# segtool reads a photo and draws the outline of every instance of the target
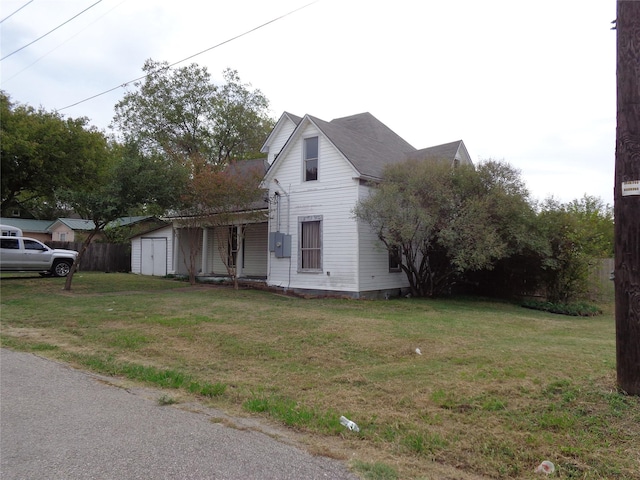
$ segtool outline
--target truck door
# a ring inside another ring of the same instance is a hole
[[[43,244],[36,240],[30,239],[23,239],[24,245],[24,254],[23,258],[24,268],[30,270],[46,270],[50,268],[52,260],[52,251]]]

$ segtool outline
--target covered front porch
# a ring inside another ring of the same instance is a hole
[[[193,266],[196,278],[200,281],[215,282],[227,281],[234,276],[239,279],[249,281],[264,282],[267,277],[268,243],[268,222],[255,223],[219,226],[199,227],[183,227],[179,226],[175,229],[174,256],[177,275],[189,275],[190,266]]]

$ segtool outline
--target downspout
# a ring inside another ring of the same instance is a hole
[[[283,188],[278,180],[274,177],[274,181],[287,198],[287,227],[286,234],[290,236],[290,193]],[[291,277],[291,270],[292,266],[291,255],[289,257],[288,282],[287,288],[285,289],[285,293],[290,289]],[[291,184],[289,184],[288,189],[291,190]],[[278,229],[279,227],[279,217],[278,219]],[[279,208],[278,211],[279,214]]]

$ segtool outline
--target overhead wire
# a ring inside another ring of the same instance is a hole
[[[93,4],[77,14],[43,35],[42,35],[29,43],[6,55],[0,59],[1,61],[9,57],[42,39],[71,21],[87,11],[102,1],[103,0],[99,0]]]
[[[164,66],[160,69],[167,69],[214,49],[254,32],[264,27],[293,14],[318,2],[320,0],[315,0],[311,2],[270,20],[262,24],[208,48],[173,63],[167,66]],[[128,84],[142,80],[158,71],[153,71],[137,78],[130,80],[102,92],[56,110],[57,111],[61,111],[78,105],[111,92],[120,88],[125,88]]]
[[[1,20],[0,19],[0,24],[4,22],[4,21],[8,19],[15,14],[27,6],[35,0],[29,0],[28,2],[10,14]]]
[[[1,79],[2,84],[5,84],[21,74],[21,73],[30,68],[44,58],[76,37],[87,29],[94,24],[110,13],[121,5],[128,0],[122,0],[122,1],[82,29],[54,48],[50,50],[16,73],[10,77]]]

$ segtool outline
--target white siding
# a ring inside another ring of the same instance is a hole
[[[262,223],[258,224],[251,224],[246,227],[244,234],[244,261],[243,276],[247,276],[266,277],[267,273],[268,243],[268,227],[267,223]]]
[[[221,275],[228,275],[227,268],[221,257],[221,254],[226,256],[227,252],[228,232],[228,227],[216,227],[209,229],[207,258],[208,262],[208,267],[207,271],[202,273]]]
[[[182,275],[187,275],[188,273],[187,265],[189,264],[189,259],[190,245],[193,243],[197,245],[198,253],[195,260],[195,269],[198,275],[201,269],[202,254],[201,250],[202,244],[202,233],[200,229],[197,229],[190,233],[185,229],[177,229],[176,234],[177,235],[178,247],[176,250],[176,255],[174,273]],[[193,235],[190,240],[189,235]]]
[[[278,127],[277,131],[273,131],[274,135],[270,141],[268,155],[267,159],[269,164],[273,163],[276,157],[280,152],[282,148],[293,132],[296,126],[293,122],[287,119],[287,120],[282,122]]]
[[[396,289],[408,288],[409,284],[405,272],[389,272],[389,257],[385,245],[381,242],[368,224],[360,221],[358,230],[359,232],[359,252],[360,274],[360,283],[361,291],[392,291]],[[359,199],[366,199],[371,192],[371,187],[363,186],[359,186]]]
[[[142,269],[141,264],[141,237],[134,237],[131,241],[131,272],[134,273],[141,274]]]
[[[270,187],[270,197],[277,191],[281,191],[281,232],[292,234],[291,258],[276,258],[272,251],[269,255],[269,285],[292,289],[355,292],[359,291],[358,278],[358,238],[357,223],[353,217],[352,210],[356,200],[358,182],[354,179],[355,173],[352,167],[333,146],[312,125],[308,125],[301,134],[279,160],[273,177],[278,179],[280,187],[272,183]],[[322,215],[322,273],[298,273],[298,262],[299,242],[298,229],[299,217]],[[318,181],[303,182],[302,146],[304,137],[319,135]],[[276,232],[274,211],[272,212],[270,230]]]

